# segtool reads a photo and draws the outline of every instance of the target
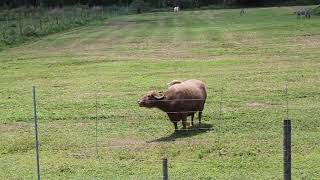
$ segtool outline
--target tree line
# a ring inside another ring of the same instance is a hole
[[[45,7],[60,7],[79,4],[83,5],[94,6],[110,6],[114,5],[119,6],[127,6],[133,3],[141,2],[146,4],[151,7],[156,8],[170,7],[175,6],[179,6],[183,8],[194,8],[204,6],[214,5],[235,6],[250,6],[254,7],[259,6],[289,5],[299,5],[320,4],[320,0],[0,0],[0,7],[15,8],[23,6],[28,7],[36,7],[40,6]]]

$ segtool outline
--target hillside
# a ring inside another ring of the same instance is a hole
[[[110,18],[103,24],[90,25],[43,37],[39,40],[16,47],[0,51],[0,179],[36,179],[36,163],[34,143],[32,96],[32,85],[36,85],[37,89],[41,174],[43,179],[161,179],[162,158],[169,158],[169,179],[282,179],[283,164],[282,159],[282,123],[286,115],[286,99],[289,103],[289,115],[292,120],[292,137],[293,179],[315,179],[320,177],[320,140],[319,116],[320,112],[320,32],[320,17],[316,16],[311,19],[297,19],[293,13],[297,7],[247,9],[247,13],[241,17],[238,9],[171,12],[148,13]],[[203,117],[204,125],[214,130],[173,133],[173,126],[164,113],[154,109],[146,109],[138,106],[137,100],[151,90],[164,91],[167,87],[166,83],[174,79],[202,79],[208,85],[208,97]],[[286,83],[288,87],[288,95],[284,96]]]

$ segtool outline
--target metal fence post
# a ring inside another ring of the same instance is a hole
[[[23,30],[22,17],[21,13],[19,13],[18,18],[18,23],[19,31],[21,38],[23,35]]]
[[[167,162],[167,158],[164,158],[162,162],[163,162],[163,180],[168,180],[168,171]]]
[[[283,143],[284,167],[284,180],[291,180],[291,121],[290,119],[286,119],[285,121],[284,119],[283,130],[284,132]]]
[[[37,118],[36,101],[36,94],[35,89],[36,89],[34,85],[33,87],[33,97],[34,113],[34,123],[35,133],[35,137],[36,153],[37,169],[37,174],[38,180],[40,180],[40,171],[39,154],[39,150],[38,135],[38,131]]]

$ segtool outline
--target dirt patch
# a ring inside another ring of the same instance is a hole
[[[318,34],[306,34],[304,35],[303,35],[299,37],[298,36],[295,40],[294,39],[292,43],[293,45],[291,46],[302,48],[310,48],[315,49],[320,47],[320,35]]]
[[[86,153],[68,153],[68,155],[74,158],[79,159],[87,159],[88,157]]]
[[[125,138],[121,139],[116,139],[108,140],[108,142],[104,143],[100,143],[100,147],[104,147],[112,149],[124,149],[137,150],[154,149],[159,148],[163,146],[178,145],[185,145],[196,146],[206,144],[209,142],[205,141],[192,141],[186,140],[188,141],[183,140],[179,140],[167,142],[150,142],[133,138]]]
[[[130,25],[136,25],[137,23],[133,21],[114,21],[106,23],[106,26],[110,26],[115,27],[118,29],[120,29],[126,27]]]
[[[216,57],[209,54],[205,52],[199,51],[197,49],[201,44],[197,43],[179,42],[172,42],[169,39],[168,42],[158,42],[157,39],[144,39],[139,42],[131,42],[127,44],[127,48],[120,53],[118,58],[131,59],[157,59],[155,60],[164,59],[195,59],[208,60],[216,58]]]
[[[311,36],[308,36],[302,39],[301,38],[301,42],[305,47],[310,48],[319,48],[320,46],[320,35],[315,35]]]
[[[118,148],[122,148],[138,146],[142,146],[145,142],[137,139],[135,138],[123,138],[121,139],[113,139],[106,144],[105,145],[109,147],[117,149]]]
[[[119,21],[115,21],[107,22],[106,25],[109,26],[117,26],[124,27],[130,25],[142,24],[147,23],[156,23],[160,21],[166,21],[169,19],[167,18],[161,18],[157,19],[145,19],[133,20]]]
[[[0,132],[3,133],[10,132],[25,131],[29,131],[31,127],[32,128],[33,128],[33,124],[22,122],[14,122],[16,123],[4,124],[0,124]]]
[[[261,102],[251,102],[247,103],[247,106],[255,108],[268,107],[270,106],[270,104]]]
[[[122,149],[139,150],[156,148],[162,145],[159,143],[147,143],[146,141],[137,139],[135,138],[123,138],[121,139],[117,139],[107,140],[109,141],[105,143],[101,143],[100,146],[106,147],[112,149]]]

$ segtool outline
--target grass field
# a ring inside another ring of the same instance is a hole
[[[319,123],[320,107],[320,17],[314,17],[309,20],[296,18],[293,14],[295,7],[248,9],[245,16],[239,17],[239,10],[223,10],[183,11],[177,14],[165,12],[115,17],[102,24],[83,27],[45,37],[39,40],[0,52],[0,179],[36,179],[36,164],[34,142],[32,98],[32,85],[37,85],[41,174],[44,179],[161,179],[161,159],[167,157],[169,161],[169,179],[282,179],[282,123],[286,115],[286,98],[289,102],[289,115],[292,120],[292,139],[293,179],[320,179],[320,127]],[[138,107],[136,100],[152,89],[161,90],[166,89],[166,83],[174,79],[191,79],[200,79],[207,83],[209,90],[203,120],[206,126],[214,129],[209,131],[192,131],[175,134],[171,123],[163,113],[155,109],[146,109]],[[283,91],[288,83],[288,97]]]
[[[28,42],[37,38],[79,27],[90,24],[98,24],[108,18],[120,15],[121,14],[129,14],[123,8],[117,7],[94,7],[90,8],[86,6],[72,6],[61,8],[47,9],[49,8],[19,8],[10,10],[0,9],[0,51],[8,46],[11,47],[17,46],[17,45]]]

